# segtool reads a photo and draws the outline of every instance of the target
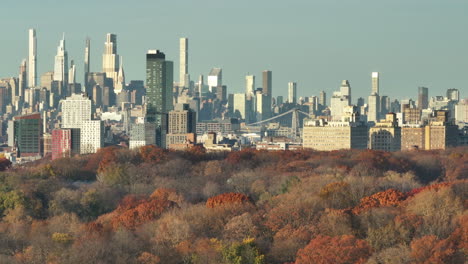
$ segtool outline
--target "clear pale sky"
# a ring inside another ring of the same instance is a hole
[[[36,27],[38,39],[38,76],[52,69],[57,46],[64,31],[69,59],[74,59],[77,66],[77,81],[82,83],[84,48],[86,35],[91,38],[91,71],[101,71],[103,46],[106,32],[118,34],[118,53],[123,56],[127,83],[131,80],[145,80],[145,54],[148,49],[159,49],[166,53],[166,58],[174,61],[174,80],[178,82],[178,38],[189,37],[189,71],[193,80],[197,80],[199,74],[207,74],[212,67],[223,67],[223,83],[228,85],[228,92],[244,92],[245,74],[256,74],[256,86],[261,87],[261,71],[266,69],[273,70],[273,95],[286,95],[288,81],[297,81],[299,96],[318,95],[319,91],[326,90],[329,98],[332,91],[337,90],[342,79],[348,79],[351,84],[354,102],[358,96],[366,97],[370,94],[371,86],[370,76],[372,71],[379,71],[381,75],[381,94],[397,98],[416,97],[418,85],[429,87],[429,96],[444,95],[447,88],[458,88],[465,98],[468,94],[468,0],[245,0],[135,0],[131,1],[113,0],[23,0],[2,0],[0,22],[0,77],[17,76],[20,61],[27,56],[28,28]]]

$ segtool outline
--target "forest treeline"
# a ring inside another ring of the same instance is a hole
[[[136,150],[112,147],[100,149],[96,154],[59,159],[52,161],[46,159],[30,164],[12,167],[8,160],[0,158],[0,263],[85,263],[246,264],[367,263],[371,264],[440,263],[466,263],[468,250],[468,148],[456,148],[440,151],[385,152],[366,150],[349,150],[326,152],[308,151],[258,151],[251,149],[228,153],[206,153],[202,147],[195,147],[184,152],[164,150],[153,146],[146,146]]]

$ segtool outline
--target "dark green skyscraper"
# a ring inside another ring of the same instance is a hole
[[[29,156],[37,156],[41,155],[42,151],[42,146],[41,142],[42,136],[42,121],[40,113],[34,113],[15,117],[13,122],[14,126],[14,144],[17,148],[18,156],[22,157]]]
[[[165,61],[165,54],[157,50],[149,50],[146,56],[146,103],[147,104],[146,117],[147,122],[156,124],[156,137],[155,141],[157,146],[162,147],[166,147],[167,119],[168,114],[173,108],[173,98],[172,94],[173,82],[173,61]]]

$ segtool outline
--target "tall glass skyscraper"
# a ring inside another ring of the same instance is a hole
[[[167,119],[168,114],[173,108],[172,96],[173,74],[173,61],[165,61],[165,54],[157,50],[149,50],[146,56],[146,90],[146,105],[147,103],[146,118],[147,122],[156,124],[156,145],[160,147],[166,147]]]

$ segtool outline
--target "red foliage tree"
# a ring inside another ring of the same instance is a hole
[[[438,183],[421,187],[413,189],[406,194],[408,195],[406,196],[411,197],[421,192],[428,190],[439,190],[442,188],[448,187],[452,185],[454,183],[450,182],[445,182],[441,183]]]
[[[298,251],[295,264],[309,264],[313,263],[318,264],[337,264],[360,263],[364,263],[370,256],[372,252],[371,249],[366,241],[358,239],[351,235],[346,235],[337,237],[322,236],[318,236],[312,240],[310,242],[306,247]]]
[[[386,206],[397,206],[408,197],[401,192],[397,190],[393,189],[388,189],[388,190],[377,193],[367,197],[362,198],[359,205],[353,209],[353,213],[358,214],[362,212],[371,208],[381,207]]]
[[[254,159],[256,155],[257,151],[257,150],[250,148],[245,148],[240,151],[236,151],[232,152],[229,153],[226,159],[229,163],[234,164],[238,164],[243,161],[250,161]]]
[[[98,172],[102,172],[108,165],[116,161],[117,157],[116,152],[117,154],[118,148],[116,147],[105,147],[107,148],[103,148],[99,149],[94,158],[98,158],[100,161],[99,160],[99,165]]]
[[[249,203],[251,202],[248,196],[245,195],[240,193],[225,193],[212,197],[211,197],[207,200],[206,205],[209,208],[213,208],[226,205],[239,204]]]
[[[139,149],[140,155],[142,159],[144,162],[153,163],[158,163],[167,160],[168,156],[168,150],[160,148],[156,146],[152,145],[147,145],[149,146],[144,146]]]

